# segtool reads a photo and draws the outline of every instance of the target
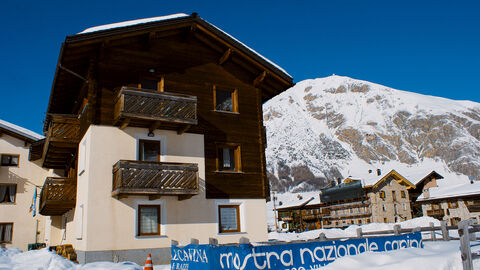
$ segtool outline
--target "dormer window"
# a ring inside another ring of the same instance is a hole
[[[214,110],[216,111],[227,112],[231,112],[238,113],[238,93],[236,89],[231,89],[223,87],[215,86],[214,87]]]

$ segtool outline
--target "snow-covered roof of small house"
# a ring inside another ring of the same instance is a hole
[[[350,176],[345,179],[344,182],[361,181],[363,187],[369,187],[373,186],[377,184],[381,181],[385,179],[385,177],[394,172],[399,176],[407,181],[407,183],[412,185],[416,185],[420,183],[430,176],[434,176],[438,179],[442,179],[444,177],[435,171],[428,168],[413,166],[401,168],[396,168],[388,166],[379,169],[380,174],[378,174],[376,169],[365,170],[359,173],[354,176]]]
[[[40,140],[44,138],[44,136],[27,129],[14,124],[1,119],[0,120],[0,130],[8,131],[17,135],[23,139],[26,140],[35,141]]]
[[[309,191],[311,192],[293,193],[275,194],[276,200],[277,210],[284,210],[303,207],[320,203],[319,196],[319,191]]]
[[[468,196],[476,195],[480,195],[480,182],[474,180],[473,184],[468,183],[464,183],[457,185],[450,185],[446,186],[436,187],[429,188],[429,194],[428,198],[425,198],[425,193],[423,193],[418,197],[417,201],[424,201],[440,199]]]

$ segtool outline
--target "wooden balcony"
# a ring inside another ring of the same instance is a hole
[[[199,193],[198,168],[198,164],[177,163],[155,162],[135,161],[119,160],[113,167],[113,177],[112,196],[121,197],[131,195],[146,195],[153,197],[167,195],[178,195],[180,199],[188,198]]]
[[[167,92],[129,87],[122,87],[119,91],[115,102],[114,115],[115,122],[122,129],[129,125],[133,126],[148,127],[151,131],[160,126],[166,129],[174,129],[179,131],[179,133],[185,131],[189,126],[198,124],[197,115],[197,97],[186,95]]]
[[[440,217],[440,219],[443,218],[444,214],[444,210],[442,209],[435,209],[431,210],[427,210],[427,215],[433,217]]]
[[[466,204],[467,208],[469,211],[470,212],[480,212],[480,204],[478,203],[474,203],[470,204]]]
[[[71,178],[64,178],[48,177],[45,182],[43,186],[42,190],[40,194],[40,199],[39,210],[40,214],[48,216],[54,216],[61,215],[74,208],[76,201],[76,183],[75,179]]]
[[[64,115],[54,114],[49,116],[49,123],[43,150],[43,168],[64,169],[70,162],[72,158],[76,153],[80,139],[81,140],[79,120],[76,115]]]

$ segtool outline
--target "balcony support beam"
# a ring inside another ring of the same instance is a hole
[[[119,129],[123,130],[124,129],[129,125],[130,119],[131,118],[125,118],[121,124],[119,128]]]
[[[187,131],[191,126],[192,125],[186,125],[186,126],[178,130],[177,133],[179,135],[181,135]]]

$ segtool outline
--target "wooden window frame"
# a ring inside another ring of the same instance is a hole
[[[216,112],[228,113],[239,114],[238,97],[238,90],[237,88],[227,87],[217,85],[213,85],[213,110]],[[228,111],[220,110],[217,109],[217,99],[216,101],[217,94],[217,90],[220,91],[226,92],[230,92],[231,93],[232,103],[232,111]]]
[[[11,167],[19,167],[20,161],[20,155],[18,154],[8,154],[4,153],[6,154],[1,154],[0,157],[0,166]],[[12,163],[8,164],[4,164],[3,161],[3,156],[12,156],[12,157],[16,156],[18,159],[18,163],[15,165],[10,164]]]
[[[395,190],[392,190],[392,200],[395,201],[396,201],[396,194]]]
[[[157,143],[158,145],[158,149],[157,162],[160,162],[161,160],[161,141],[157,140],[139,139],[138,142],[138,161],[145,161],[143,160],[142,160],[143,144],[144,142],[153,143]]]
[[[137,210],[137,236],[157,236],[161,235],[161,205],[153,204],[141,204],[143,205],[138,205]],[[144,208],[148,208],[146,207],[152,208],[156,208],[157,210],[157,233],[141,233],[141,209]]]
[[[379,196],[381,199],[385,199],[385,191],[381,190],[383,191],[380,191]]]
[[[448,207],[454,209],[458,208],[458,201],[449,201],[448,203]]]
[[[13,184],[3,183],[1,184],[0,185],[1,186],[15,186],[15,198],[14,202],[0,202],[0,204],[14,204],[16,203],[18,187],[17,184],[11,183]],[[6,192],[5,196],[9,196],[9,190],[7,190],[7,194]]]
[[[219,172],[233,173],[231,172],[240,173],[242,172],[241,152],[241,148],[240,144],[236,143],[216,143],[216,171]],[[225,148],[233,148],[234,150],[234,156],[235,170],[227,170],[223,169],[223,166],[220,166],[220,162],[221,162],[219,154],[219,150]]]
[[[403,189],[401,192],[401,198],[406,198],[406,193]]]
[[[218,205],[218,223],[219,233],[230,233],[241,232],[240,221],[240,209],[239,205]],[[237,229],[235,230],[222,230],[221,217],[221,208],[234,208],[236,209],[237,223]]]
[[[3,244],[11,244],[13,242],[13,238],[14,224],[13,222],[2,222],[1,224],[0,222],[0,226],[11,225],[10,239],[11,240],[7,242],[7,241],[2,240],[4,237],[4,235],[1,235],[0,236],[0,243]],[[5,230],[3,230],[3,232],[5,235]]]

